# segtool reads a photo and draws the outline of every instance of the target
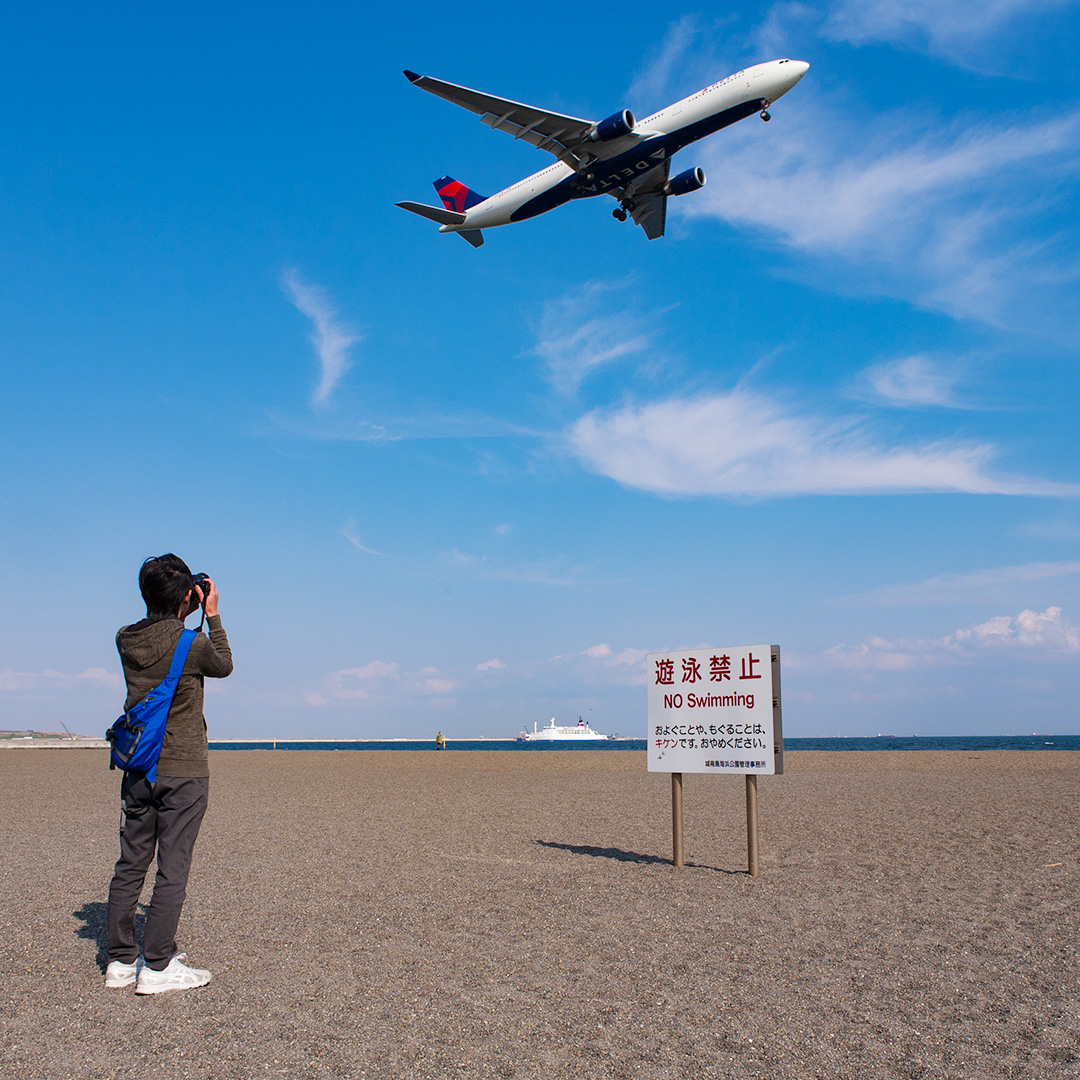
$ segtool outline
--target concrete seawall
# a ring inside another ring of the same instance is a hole
[[[33,749],[109,749],[109,743],[103,738],[80,737],[75,739],[57,738],[26,738],[0,739],[0,751],[6,750]]]

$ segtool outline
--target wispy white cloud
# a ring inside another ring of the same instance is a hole
[[[591,685],[642,685],[645,680],[645,658],[652,649],[627,646],[616,649],[605,641],[579,650],[572,650],[542,659],[529,659],[499,666],[511,674],[532,681],[571,680]]]
[[[340,417],[330,420],[320,417],[304,417],[288,416],[269,411],[265,415],[266,422],[273,428],[301,438],[325,442],[388,443],[411,437],[399,431],[391,431],[387,426],[347,417]]]
[[[1041,612],[1026,609],[1015,615],[1004,615],[961,629],[940,639],[900,639],[893,641],[874,636],[858,645],[837,645],[816,656],[788,655],[784,664],[792,669],[820,673],[839,670],[866,672],[908,671],[927,668],[975,663],[985,656],[995,654],[1029,654],[1047,660],[1072,660],[1080,651],[1080,629],[1065,618],[1060,607],[1052,606]]]
[[[631,689],[636,695],[645,684],[647,648],[615,647],[604,641],[589,646],[539,658],[509,659],[494,657],[456,669],[432,666],[409,669],[399,663],[378,660],[328,673],[290,695],[289,701],[327,710],[350,708],[383,716],[427,716],[426,709],[451,709],[462,701],[491,704],[501,718],[526,711],[584,711],[601,703],[611,710],[611,696]]]
[[[363,544],[358,533],[356,532],[355,523],[350,521],[347,525],[340,530],[343,537],[356,548],[365,553],[380,556],[385,554]]]
[[[533,351],[543,360],[549,382],[556,391],[565,395],[574,395],[584,380],[600,369],[631,356],[639,355],[652,345],[653,336],[642,314],[629,306],[613,313],[603,310],[603,300],[614,290],[622,288],[625,283],[592,282],[564,296],[545,303],[537,329],[537,342]]]
[[[1002,32],[1016,19],[1066,6],[1071,0],[987,0],[981,3],[967,2],[942,3],[937,0],[835,0],[829,10],[823,31],[826,37],[858,44],[874,41],[906,45],[955,60],[967,57],[989,36]]]
[[[888,585],[854,596],[844,598],[840,603],[862,606],[881,607],[952,606],[989,603],[1007,594],[1007,590],[1037,582],[1050,581],[1080,575],[1080,561],[1034,563],[994,568],[966,574],[941,575],[915,583]]]
[[[323,442],[389,443],[410,440],[469,440],[547,437],[546,431],[528,427],[500,417],[464,413],[457,415],[426,413],[389,418],[385,423],[376,423],[343,415],[293,416],[267,411],[265,418],[267,426],[304,439]]]
[[[931,407],[955,409],[965,409],[973,407],[957,397],[957,386],[963,374],[963,364],[955,361],[951,363],[923,354],[882,361],[870,366],[860,375],[858,389],[864,398],[899,408],[920,408]]]
[[[568,432],[570,447],[588,468],[630,487],[668,495],[715,495],[760,496],[926,492],[957,492],[987,494],[1080,495],[1080,486],[994,474],[987,469],[995,454],[992,445],[938,442],[909,446],[883,446],[866,426],[852,419],[830,420],[798,414],[760,393],[739,390],[586,413]]]
[[[643,685],[645,681],[645,659],[649,651],[645,648],[625,647],[616,651],[607,643],[600,643],[580,651],[557,655],[548,663],[555,667],[573,667],[586,682],[622,685]]]
[[[645,681],[645,660],[648,650],[628,647],[616,650],[605,642],[580,650],[574,650],[541,659],[506,661],[495,657],[458,671],[448,671],[432,666],[409,670],[399,663],[374,660],[360,666],[337,670],[309,683],[300,695],[306,704],[316,707],[351,705],[361,707],[408,707],[425,703],[442,707],[453,703],[455,695],[467,695],[483,688],[517,686],[528,696],[547,696],[549,688],[558,688],[556,696],[568,700],[578,695],[582,688],[642,686]]]
[[[503,666],[509,676],[537,685],[586,686],[639,686],[645,683],[645,658],[650,650],[643,648],[625,647],[615,651],[608,643],[599,643],[581,650],[573,650],[543,659],[520,661]]]
[[[494,527],[494,534],[501,537],[509,536],[513,529],[512,523],[502,523]]]
[[[1022,535],[1032,539],[1051,541],[1073,541],[1080,540],[1080,526],[1072,522],[1061,520],[1031,522],[1019,528],[1018,532]]]
[[[701,46],[704,27],[699,16],[686,13],[669,26],[655,52],[634,78],[628,91],[628,100],[638,108],[654,110],[667,103],[664,97],[673,92],[672,88],[684,86],[688,58],[693,57],[699,65],[703,61],[696,55]]]
[[[399,663],[374,660],[362,666],[335,671],[307,687],[303,695],[305,702],[313,706],[326,706],[350,703],[384,704],[405,700],[447,698],[458,686],[457,681],[433,667],[426,667],[412,672],[403,670]]]
[[[26,672],[9,669],[0,669],[0,693],[19,695],[32,695],[47,694],[93,687],[115,690],[122,686],[123,682],[119,674],[100,667],[90,667],[78,673],[72,674],[49,669],[38,672]]]
[[[296,308],[311,320],[313,329],[310,339],[318,357],[320,366],[320,380],[310,399],[313,407],[325,406],[334,389],[352,365],[349,356],[350,348],[363,339],[354,329],[342,321],[322,287],[304,282],[295,269],[290,268],[283,273],[281,281],[285,293]]]
[[[822,92],[812,70],[794,92],[776,105],[771,125],[742,122],[692,150],[712,180],[704,190],[672,202],[670,212],[685,219],[711,217],[758,231],[829,267],[831,278],[814,277],[827,287],[899,296],[954,316],[1076,340],[1075,291],[1080,273],[1075,215],[1069,211],[1077,193],[1077,159],[1080,154],[1080,114],[1059,109],[1022,115],[944,117],[911,108],[869,111],[837,90]],[[827,8],[799,2],[773,3],[758,24],[739,33],[723,32],[721,60],[718,28],[694,16],[672,22],[659,50],[633,82],[633,96],[660,105],[747,63],[782,55],[801,57],[801,45],[817,36],[859,42],[873,40],[978,53],[985,35],[999,31],[1004,40],[1012,19],[1065,5],[1069,0],[991,0],[986,4],[943,4],[930,0],[839,0]]]
[[[485,555],[474,555],[455,548],[443,553],[441,558],[448,572],[472,580],[496,581],[544,586],[568,587],[593,585],[598,583],[594,575],[595,564],[571,565],[559,559],[538,560],[513,564],[503,564],[492,561]]]
[[[945,124],[930,117],[896,113],[870,120],[838,101],[823,101],[809,84],[800,88],[773,111],[791,120],[769,126],[742,124],[699,147],[703,165],[718,181],[676,204],[679,212],[691,218],[712,217],[762,230],[801,252],[861,267],[861,289],[904,296],[952,315],[1049,332],[1072,316],[1054,311],[1067,290],[1073,288],[1078,269],[1065,220],[1041,220],[1056,206],[1066,206],[1080,149],[1080,114],[989,121],[967,118],[961,123]]]

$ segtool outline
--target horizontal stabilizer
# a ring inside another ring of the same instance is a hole
[[[395,204],[399,207],[443,225],[455,225],[463,223],[466,218],[465,214],[448,210],[443,207],[434,207],[416,202],[406,201]]]
[[[458,234],[471,244],[474,248],[478,248],[484,244],[484,238],[481,230],[461,230]]]

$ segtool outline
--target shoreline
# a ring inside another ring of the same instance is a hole
[[[1044,735],[976,736],[840,736],[831,738],[790,736],[784,740],[785,754],[800,754],[808,752],[969,752],[1080,752],[1080,735]],[[363,751],[372,752],[385,749],[407,752],[437,751],[434,740],[397,737],[385,739],[273,739],[210,738],[210,751],[272,750],[276,752]],[[475,751],[551,752],[560,750],[646,752],[647,743],[644,738],[618,736],[602,740],[556,740],[527,741],[512,737],[482,737],[446,739],[445,750],[460,754]],[[0,751],[26,749],[110,749],[107,739],[80,735],[74,737],[39,733],[12,737],[0,737]]]

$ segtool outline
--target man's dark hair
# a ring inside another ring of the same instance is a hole
[[[186,595],[193,587],[193,575],[184,561],[174,554],[168,553],[157,557],[148,558],[142,565],[139,575],[139,586],[147,608],[147,618],[158,619],[176,616]]]

